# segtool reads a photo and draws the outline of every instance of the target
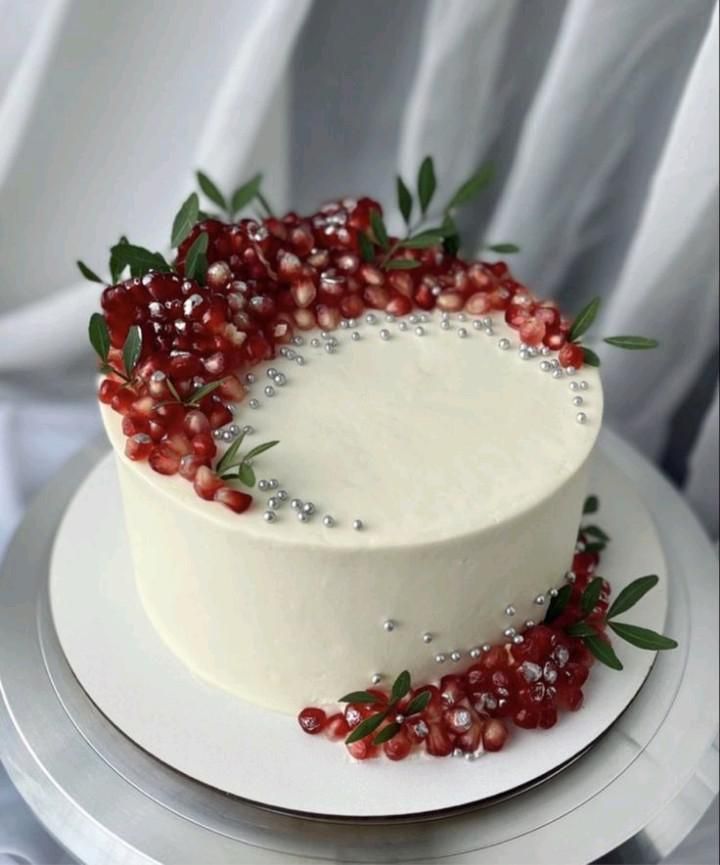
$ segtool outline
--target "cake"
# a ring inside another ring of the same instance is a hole
[[[482,172],[461,187],[445,208],[442,224],[389,236],[379,203],[369,199],[334,201],[312,215],[235,220],[235,211],[254,198],[267,208],[257,178],[236,192],[233,207],[205,175],[198,176],[209,200],[232,211],[226,219],[207,217],[192,194],[173,223],[175,262],[122,240],[111,250],[111,279],[89,329],[104,375],[99,392],[103,422],[115,454],[137,586],[146,614],[170,649],[197,675],[243,699],[292,716],[309,704],[328,705],[353,686],[366,696],[356,716],[333,726],[343,735],[373,714],[366,708],[395,694],[410,700],[410,683],[452,678],[497,646],[506,659],[539,629],[549,606],[578,576],[569,570],[578,549],[578,527],[588,492],[588,464],[601,426],[603,399],[597,356],[581,342],[599,306],[595,300],[573,322],[514,278],[504,261],[469,262],[459,257],[452,213],[482,182]],[[436,186],[430,160],[420,170],[417,207],[424,217]],[[307,709],[300,725],[315,733],[328,722],[324,709]],[[603,540],[595,536],[582,587],[589,585]],[[628,348],[651,348],[652,340],[621,336],[607,341]],[[402,183],[398,200],[409,226],[412,195]],[[609,588],[598,585],[596,602],[607,611]]]

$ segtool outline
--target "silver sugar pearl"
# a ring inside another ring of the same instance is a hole
[[[459,662],[462,656],[460,651],[456,650],[455,650],[451,652],[450,657],[453,662]]]
[[[268,385],[264,388],[264,392],[267,397],[274,397],[275,393],[276,393],[275,389],[272,385]]]
[[[408,318],[408,320],[410,324],[414,324],[418,323],[419,319],[417,315],[415,314],[411,314]]]
[[[323,516],[322,522],[324,526],[329,528],[335,526],[335,520],[331,515],[327,514]]]
[[[423,642],[427,644],[431,643],[433,639],[433,635],[429,632],[425,632],[422,636],[422,638]]]
[[[222,441],[228,443],[233,441],[234,437],[232,433],[228,428],[222,432]]]
[[[468,336],[468,332],[466,328],[462,327],[458,329],[457,334],[459,338],[465,338]]]
[[[389,340],[391,335],[389,330],[388,330],[384,328],[380,330],[379,334],[381,339],[386,341]]]
[[[246,384],[251,384],[255,383],[256,379],[256,378],[255,374],[251,373],[247,373],[245,377],[245,380]]]
[[[293,498],[290,503],[291,508],[294,510],[302,510],[303,501],[297,498]]]
[[[279,482],[277,479],[273,478],[268,480],[269,488],[275,490],[279,487]]]
[[[400,321],[398,326],[399,330],[404,332],[408,330],[408,323],[405,321]]]
[[[539,595],[535,597],[534,603],[539,606],[543,606],[545,604],[546,600],[544,593]]]
[[[277,498],[282,502],[283,502],[287,501],[289,497],[287,491],[283,489],[278,489],[276,493]]]
[[[354,341],[357,341],[361,339],[361,334],[357,331],[353,331],[351,335],[351,339]]]
[[[555,588],[550,588],[548,592],[549,596],[553,598],[557,597],[559,591]]]
[[[491,644],[487,643],[485,643],[481,646],[482,652],[486,653],[490,652],[491,648],[492,648]]]
[[[567,583],[573,584],[576,580],[576,576],[574,572],[572,571],[568,571],[565,575],[565,579]]]
[[[383,627],[386,632],[391,632],[395,630],[396,624],[394,620],[388,619],[383,622]]]
[[[572,404],[577,407],[582,406],[584,402],[584,400],[582,396],[578,395],[572,398]]]
[[[277,518],[277,516],[273,510],[264,511],[263,518],[265,521],[270,523],[275,521]]]
[[[493,323],[492,317],[486,316],[480,319],[483,327],[487,328],[492,327]]]
[[[248,404],[249,408],[254,409],[258,409],[260,406],[260,402],[256,399],[254,398],[249,400]]]
[[[276,376],[277,376],[279,371],[275,368],[273,367],[269,367],[266,372],[266,376],[271,379],[272,379]]]
[[[387,314],[385,317],[385,321],[389,323],[394,323],[396,319],[396,317],[395,316],[391,314]]]
[[[311,339],[311,343],[310,343],[312,347],[316,348],[321,346],[321,340],[316,337]]]
[[[441,321],[441,329],[445,330],[449,330],[451,326],[449,321],[448,320],[445,320]]]
[[[439,653],[437,654],[436,654],[434,659],[436,663],[441,664],[445,662],[446,660],[446,655],[443,653]]]
[[[511,617],[515,615],[516,613],[516,608],[512,605],[508,605],[505,609],[505,615]]]
[[[544,360],[539,364],[541,371],[545,372],[549,372],[552,368],[551,364],[546,360]]]
[[[236,424],[231,424],[228,428],[228,430],[234,437],[240,434],[241,430],[239,426]]]
[[[354,519],[352,523],[352,528],[355,530],[362,530],[363,528],[363,524],[362,520],[358,519]]]
[[[569,385],[569,389],[572,391],[576,392],[580,390],[580,386],[578,382],[576,381],[572,381]]]
[[[335,353],[336,348],[335,344],[329,342],[325,344],[324,349],[326,353],[330,354]]]
[[[540,352],[543,357],[548,357],[551,353],[551,349],[547,346],[543,346],[540,351]]]
[[[341,329],[347,330],[350,326],[348,321],[347,319],[343,319],[342,321],[341,319],[340,325]]]
[[[528,629],[535,627],[536,623],[533,619],[529,619],[524,622],[524,626],[527,630]]]
[[[579,424],[583,425],[587,423],[588,418],[586,413],[584,412],[578,412],[576,416],[576,420]]]
[[[469,752],[465,753],[464,759],[469,762],[473,762],[477,760],[477,755],[473,752]]]
[[[498,347],[502,350],[509,350],[511,347],[511,343],[508,338],[502,337],[498,342]]]
[[[296,364],[299,366],[303,366],[305,363],[305,359],[302,355],[298,355],[295,359]]]
[[[282,387],[286,384],[287,380],[286,376],[282,373],[278,373],[273,379],[275,384]]]
[[[368,313],[365,317],[365,319],[366,323],[372,325],[376,323],[377,319],[376,315],[372,313]]]
[[[552,374],[553,379],[559,379],[564,378],[564,371],[561,369],[555,369]]]
[[[270,497],[267,502],[267,508],[270,510],[277,510],[281,504],[280,500],[276,497]]]
[[[425,332],[424,328],[421,326],[417,326],[415,329],[415,334],[418,336],[422,336],[426,333]]]
[[[395,722],[399,724],[403,724],[405,720],[405,716],[399,713],[395,716]]]
[[[517,632],[515,628],[513,627],[509,627],[504,630],[503,633],[505,637],[510,639],[514,637],[515,636]]]
[[[581,390],[586,390],[589,388],[589,384],[586,380],[582,380],[579,384]]]
[[[266,491],[270,489],[270,486],[268,481],[264,479],[262,479],[258,481],[258,489],[261,491]]]
[[[245,435],[250,435],[254,433],[254,428],[250,425],[244,425],[242,429],[242,433]]]
[[[573,366],[567,366],[565,370],[567,376],[572,376],[576,375],[577,371],[575,367]]]
[[[309,518],[309,516],[301,510],[302,511],[298,511],[296,515],[298,520],[299,521],[303,523],[308,522]]]
[[[215,440],[222,440],[223,438],[223,431],[219,429],[213,431],[212,435]]]
[[[513,644],[518,645],[524,643],[524,638],[521,634],[516,634],[512,639]]]
[[[305,341],[305,339],[301,336],[295,336],[292,341],[294,345],[299,347],[300,346],[304,345]]]
[[[519,351],[519,356],[521,360],[529,360],[532,356],[528,349],[523,349]]]
[[[463,322],[467,320],[467,315],[464,313],[459,313],[457,317],[459,321],[463,321]]]
[[[469,654],[472,659],[476,659],[480,657],[481,653],[481,649],[478,647],[474,647],[470,649]]]
[[[326,340],[330,338],[332,334],[328,331],[323,330],[322,332],[321,330],[321,338]]]
[[[315,513],[315,507],[312,502],[308,502],[302,505],[302,511],[309,516]]]
[[[464,757],[464,753],[465,753],[461,748],[457,747],[458,748],[454,748],[452,752],[452,756],[456,758],[460,758]]]
[[[378,673],[376,673],[371,676],[371,681],[373,685],[376,685],[381,683],[383,679],[382,675]]]

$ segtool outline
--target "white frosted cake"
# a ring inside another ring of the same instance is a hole
[[[136,582],[146,613],[167,646],[197,675],[248,702],[297,716],[303,730],[345,739],[352,756],[365,760],[382,746],[389,759],[403,759],[417,745],[433,755],[501,749],[508,734],[502,718],[526,728],[554,726],[558,708],[577,710],[593,658],[621,669],[606,637],[610,587],[593,573],[607,538],[599,526],[578,526],[587,504],[587,467],[602,422],[603,400],[597,357],[582,341],[598,310],[595,299],[571,321],[516,280],[504,262],[469,262],[458,255],[459,240],[452,215],[488,178],[484,169],[455,191],[434,226],[427,217],[436,184],[431,159],[418,172],[417,198],[398,180],[398,204],[408,229],[399,236],[388,235],[379,204],[368,198],[331,202],[315,214],[236,220],[235,213],[253,201],[269,211],[256,177],[227,200],[204,174],[200,188],[213,204],[228,209],[227,219],[207,217],[194,193],[184,202],[172,226],[173,261],[122,239],[111,250],[111,278],[88,330],[104,376],[98,392],[105,426],[116,456]],[[651,348],[653,340],[624,336],[605,339],[622,348]],[[347,709],[330,716],[320,707],[339,699]],[[648,636],[624,632],[639,646]],[[635,600],[652,586],[641,579]],[[103,282],[81,262],[84,276]]]

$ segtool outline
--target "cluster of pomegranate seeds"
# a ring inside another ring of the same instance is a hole
[[[595,607],[588,615],[581,607],[582,596],[593,578],[599,559],[599,552],[577,552],[572,563],[573,582],[569,586],[569,596],[562,612],[549,623],[536,625],[526,630],[523,643],[495,645],[462,673],[445,675],[438,683],[416,687],[393,707],[387,717],[372,733],[345,746],[354,759],[362,760],[384,755],[391,760],[402,760],[416,750],[441,758],[456,753],[474,754],[480,751],[499,751],[505,746],[513,726],[525,729],[547,729],[556,725],[560,711],[577,711],[583,704],[583,688],[595,659],[582,640],[568,635],[566,629],[581,620],[594,627],[604,640],[610,588],[605,581]],[[312,707],[304,708],[298,717],[301,729],[313,735],[323,732],[333,740],[343,739],[362,722],[388,707],[390,697],[384,690],[370,689],[362,693],[373,695],[374,702],[348,704],[344,711],[328,715],[323,709]],[[422,711],[404,715],[414,698],[427,692],[430,696]],[[399,727],[395,735],[380,744],[375,744],[376,736],[392,722]]]
[[[570,325],[554,304],[539,302],[524,285],[514,280],[505,263],[466,262],[436,246],[424,249],[400,248],[394,259],[411,261],[410,269],[383,269],[382,260],[364,261],[362,241],[371,233],[371,214],[381,206],[371,198],[333,202],[307,218],[291,212],[282,217],[226,223],[210,218],[196,224],[179,247],[174,272],[151,272],[105,288],[101,305],[111,341],[106,363],[115,370],[123,370],[123,347],[131,328],[138,327],[142,335],[140,357],[129,382],[111,372],[100,386],[99,399],[122,415],[129,459],[146,462],[158,474],[179,475],[192,482],[199,497],[220,502],[240,514],[249,507],[252,498],[225,485],[212,470],[216,451],[212,433],[233,419],[227,402],[239,403],[245,398],[244,375],[251,366],[270,359],[299,332],[313,329],[334,330],[342,320],[358,317],[368,308],[402,316],[416,308],[452,312],[464,310],[474,315],[500,311],[525,343],[560,350],[560,363],[580,367],[582,350],[567,341]],[[207,236],[205,285],[185,277],[186,255],[202,233]],[[191,406],[185,403],[199,387],[221,381],[219,388]]]

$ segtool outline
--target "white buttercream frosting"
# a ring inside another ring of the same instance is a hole
[[[453,669],[450,653],[459,649],[466,664],[470,647],[502,639],[503,629],[543,615],[533,598],[559,582],[570,562],[586,486],[585,467],[600,428],[603,395],[597,371],[586,367],[572,379],[540,371],[541,357],[520,360],[517,334],[498,321],[491,336],[455,319],[450,330],[441,330],[437,312],[415,334],[415,323],[402,332],[397,323],[357,324],[361,339],[351,340],[351,330],[336,330],[337,350],[331,354],[309,344],[294,348],[306,361],[303,367],[284,357],[258,368],[251,395],[262,403],[257,411],[239,405],[236,423],[254,426],[246,447],[275,438],[281,443],[256,460],[257,478],[276,478],[290,496],[315,503],[316,514],[302,524],[286,502],[272,524],[262,518],[268,493],[255,491],[256,505],[243,516],[197,498],[187,480],[155,474],[147,465],[126,459],[119,416],[103,406],[103,417],[118,458],[127,521],[139,589],[150,618],[174,651],[198,674],[253,701],[289,712],[369,684],[373,672],[390,678],[407,667],[419,682]],[[266,397],[267,365],[286,373],[287,384]],[[571,392],[570,381],[587,382],[587,389]],[[497,348],[503,336],[513,341],[510,351]],[[335,517],[336,527],[322,525],[326,512]],[[579,409],[587,413],[587,424],[576,422]],[[352,520],[360,518],[365,528],[353,531]],[[389,618],[397,624],[391,632],[382,626]],[[449,657],[441,666],[434,659],[439,652]],[[578,393],[584,399],[581,409],[572,403]]]

